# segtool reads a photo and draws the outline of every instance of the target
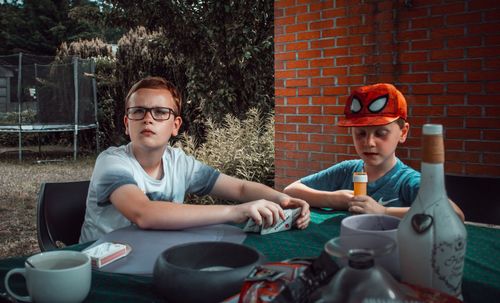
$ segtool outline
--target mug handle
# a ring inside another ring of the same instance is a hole
[[[10,287],[9,284],[9,277],[15,274],[19,274],[25,277],[25,269],[23,268],[17,268],[9,271],[6,275],[4,280],[5,286],[6,289],[9,294],[10,295],[16,299],[21,301],[32,302],[32,298],[29,296],[20,296],[13,292]]]

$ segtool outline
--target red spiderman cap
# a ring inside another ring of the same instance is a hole
[[[407,120],[407,103],[402,93],[396,89],[392,84],[380,83],[361,87],[353,91],[347,100],[344,111],[345,117],[338,122],[338,126],[350,127],[351,126],[369,126],[386,125],[400,118]]]

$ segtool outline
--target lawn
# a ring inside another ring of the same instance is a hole
[[[95,161],[95,156],[88,156],[76,160],[54,161],[38,163],[29,157],[21,163],[14,157],[5,158],[0,156],[0,258],[4,258],[17,255],[29,255],[39,251],[36,229],[36,212],[38,191],[42,182],[55,182],[85,180],[90,179]]]

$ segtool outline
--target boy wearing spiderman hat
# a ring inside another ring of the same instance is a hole
[[[407,104],[403,94],[390,84],[382,83],[362,87],[354,90],[348,98],[344,111],[345,117],[337,124],[342,127],[351,127],[353,142],[360,159],[343,161],[324,170],[305,177],[287,186],[284,192],[292,196],[306,200],[312,207],[331,208],[338,210],[348,210],[353,213],[372,213],[385,214],[400,217],[404,216],[417,195],[420,183],[420,173],[405,164],[397,158],[395,153],[398,143],[405,143],[409,130],[409,124],[407,120]],[[364,171],[368,175],[367,195],[353,196],[352,173]],[[464,214],[457,205],[450,201],[457,214],[464,221]]]

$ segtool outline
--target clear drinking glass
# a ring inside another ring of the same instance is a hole
[[[392,252],[395,248],[396,244],[394,240],[387,237],[372,235],[354,235],[334,238],[325,244],[325,249],[328,254],[337,259],[338,263],[345,264],[347,258],[347,263],[316,296],[318,299],[314,302],[339,302],[343,303],[366,302],[385,302],[385,300],[398,300],[402,301],[409,299],[404,293],[399,283],[384,269],[375,264],[374,258],[386,255]]]

